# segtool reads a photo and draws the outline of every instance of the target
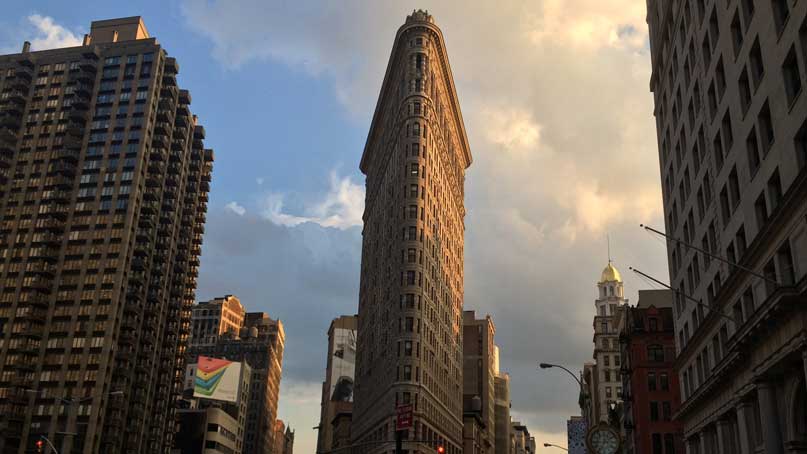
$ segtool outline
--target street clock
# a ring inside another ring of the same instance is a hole
[[[599,424],[591,428],[588,433],[586,439],[586,444],[589,452],[593,454],[617,454],[621,446],[621,438],[620,433],[606,423],[600,422]]]

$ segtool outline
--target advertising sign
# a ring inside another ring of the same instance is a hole
[[[569,454],[587,454],[586,443],[587,423],[582,417],[573,417],[567,421],[567,430],[568,438],[567,445]]]
[[[197,365],[194,381],[194,397],[218,400],[232,402],[237,402],[240,382],[241,363],[227,360],[202,356],[198,356]]]
[[[397,412],[396,431],[405,430],[411,428],[413,424],[413,405],[409,404],[400,405],[396,408]]]
[[[331,354],[332,367],[330,396],[330,401],[353,402],[353,388],[355,369],[356,345],[356,331],[351,329],[337,328],[334,331],[333,350]]]

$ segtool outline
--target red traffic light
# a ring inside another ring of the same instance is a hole
[[[37,448],[41,448],[44,447],[44,442],[42,440],[38,440],[37,442],[36,440],[36,446]]]
[[[444,454],[446,452],[444,447],[442,446],[438,446],[437,449],[437,453],[442,454]]]

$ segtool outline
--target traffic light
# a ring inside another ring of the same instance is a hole
[[[438,445],[437,448],[436,452],[439,454],[445,454],[445,449],[442,445]]]
[[[37,452],[39,454],[43,453],[44,443],[45,442],[41,439],[38,439],[35,444]]]

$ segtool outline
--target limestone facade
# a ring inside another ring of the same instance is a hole
[[[670,283],[677,291],[674,303],[677,357],[675,366],[681,383],[682,406],[675,417],[682,422],[688,453],[807,453],[807,387],[805,383],[807,346],[807,223],[807,99],[802,92],[807,80],[807,3],[799,1],[673,1],[649,0],[648,12],[653,70],[650,85],[654,97],[666,231],[673,239],[668,244]]]

